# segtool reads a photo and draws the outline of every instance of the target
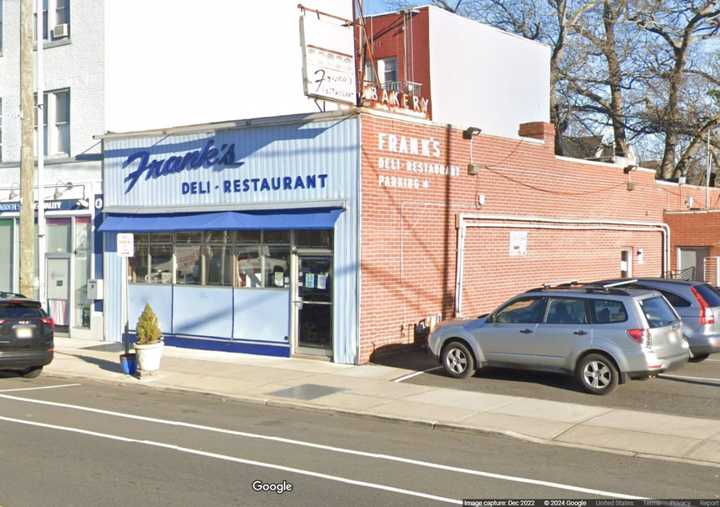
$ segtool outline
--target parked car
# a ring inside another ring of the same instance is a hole
[[[682,324],[678,315],[664,297],[657,291],[586,286],[578,288],[538,288],[514,297],[490,314],[476,319],[452,321],[440,325],[429,337],[429,349],[450,376],[457,378],[470,377],[480,366],[493,366],[562,372],[573,375],[584,390],[594,394],[607,394],[630,378],[646,378],[685,364],[689,357],[689,346],[682,334]]]
[[[44,366],[52,362],[54,349],[54,320],[48,316],[38,301],[27,298],[19,294],[0,292],[0,369],[18,371],[26,378],[35,378],[40,374]]]
[[[657,278],[637,278],[627,279],[607,280],[593,283],[600,284],[611,284],[618,287],[622,287],[655,290],[661,292],[680,316],[683,322],[683,333],[689,343],[692,357],[689,361],[696,362],[704,361],[711,353],[720,352],[720,291],[715,287],[700,281],[691,281]]]

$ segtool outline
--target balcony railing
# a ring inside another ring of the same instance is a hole
[[[417,96],[421,96],[422,88],[422,84],[420,83],[409,81],[387,81],[380,83],[372,81],[364,81],[365,86],[378,86],[384,90],[398,92]]]

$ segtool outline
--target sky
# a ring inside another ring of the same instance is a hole
[[[386,4],[385,0],[365,0],[365,7],[366,15],[369,15],[384,12],[391,10]]]

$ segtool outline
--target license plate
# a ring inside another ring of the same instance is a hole
[[[33,332],[32,328],[21,327],[15,329],[15,333],[17,338],[20,339],[28,338],[32,338],[33,334]]]

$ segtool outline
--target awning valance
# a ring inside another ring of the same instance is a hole
[[[229,211],[198,213],[140,214],[106,214],[99,230],[103,232],[165,232],[221,230],[253,230],[257,229],[272,230],[311,230],[332,229],[343,208],[314,208],[310,209],[276,210],[268,211]]]

